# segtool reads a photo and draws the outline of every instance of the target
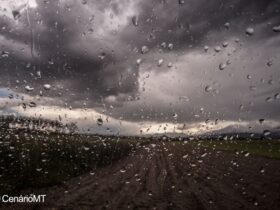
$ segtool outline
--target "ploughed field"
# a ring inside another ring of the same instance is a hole
[[[36,181],[17,188],[18,183],[13,184],[14,179],[8,180],[5,174],[1,176],[1,186],[10,185],[9,193],[15,195],[34,193],[39,194],[46,194],[46,203],[37,204],[1,204],[1,209],[160,209],[257,209],[280,209],[280,176],[279,141],[195,141],[186,142],[172,141],[125,140],[121,139],[93,140],[79,136],[72,136],[72,141],[77,141],[71,150],[68,150],[68,158],[76,153],[76,159],[63,159],[63,165],[57,169],[53,169],[47,164],[55,165],[60,163],[59,153],[56,153],[56,160],[50,159],[41,165],[41,170],[38,171],[38,165],[33,169],[26,166],[20,166],[34,171],[32,176],[37,176]],[[59,138],[61,143],[54,148],[62,153],[64,147],[71,142],[64,136]],[[57,137],[52,136],[49,140],[58,141]],[[52,178],[56,182],[48,182],[48,177]],[[46,156],[54,153],[49,154],[47,150],[43,150]],[[74,174],[71,167],[77,167]],[[0,150],[4,151],[3,143]],[[64,176],[58,176],[65,171]],[[30,154],[29,159],[35,158]],[[41,160],[41,156],[36,157]]]

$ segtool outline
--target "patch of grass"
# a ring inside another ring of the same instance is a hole
[[[28,188],[35,188],[46,187],[61,183],[68,179],[90,171],[94,171],[98,167],[111,164],[116,161],[126,156],[138,146],[137,141],[131,141],[115,138],[113,139],[82,135],[48,134],[40,132],[28,132],[17,130],[0,130],[0,194],[12,194]]]
[[[218,150],[222,150],[238,152],[248,152],[253,155],[256,155],[270,158],[279,159],[280,159],[280,140],[203,140],[205,141],[199,140],[201,141],[192,141],[191,144],[199,145],[205,147],[214,148]]]

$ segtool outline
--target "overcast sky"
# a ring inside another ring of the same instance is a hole
[[[106,132],[126,134],[153,133],[171,132],[200,133],[211,131],[261,131],[267,129],[278,130],[280,126],[280,58],[280,0],[230,0],[226,1],[216,0],[103,0],[1,0],[0,11],[0,113],[12,113],[30,116],[42,116],[56,120],[60,114],[65,122],[76,121],[82,130],[102,133]],[[24,110],[21,103],[35,102],[38,107],[28,107]],[[101,117],[104,122],[103,126],[96,126],[96,119]],[[264,123],[260,126],[259,119],[265,119]],[[50,84],[50,88],[43,87]]]

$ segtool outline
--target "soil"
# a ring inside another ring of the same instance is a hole
[[[280,160],[272,159],[244,154],[225,151],[218,151],[208,148],[198,148],[188,144],[184,146],[175,143],[160,142],[146,146],[136,151],[126,158],[106,167],[70,180],[62,185],[40,190],[35,194],[46,194],[46,202],[42,204],[28,204],[2,206],[2,209],[69,209],[78,210],[89,209],[93,210],[106,209],[114,210],[135,209],[140,210],[148,209],[169,210],[204,209],[264,209],[273,210],[280,209]]]

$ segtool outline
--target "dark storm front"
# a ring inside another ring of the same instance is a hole
[[[279,48],[280,44],[279,0],[218,1],[196,0],[77,0],[1,0],[0,9],[0,209],[177,209],[279,209],[280,199],[280,114],[279,110],[280,96]]]

